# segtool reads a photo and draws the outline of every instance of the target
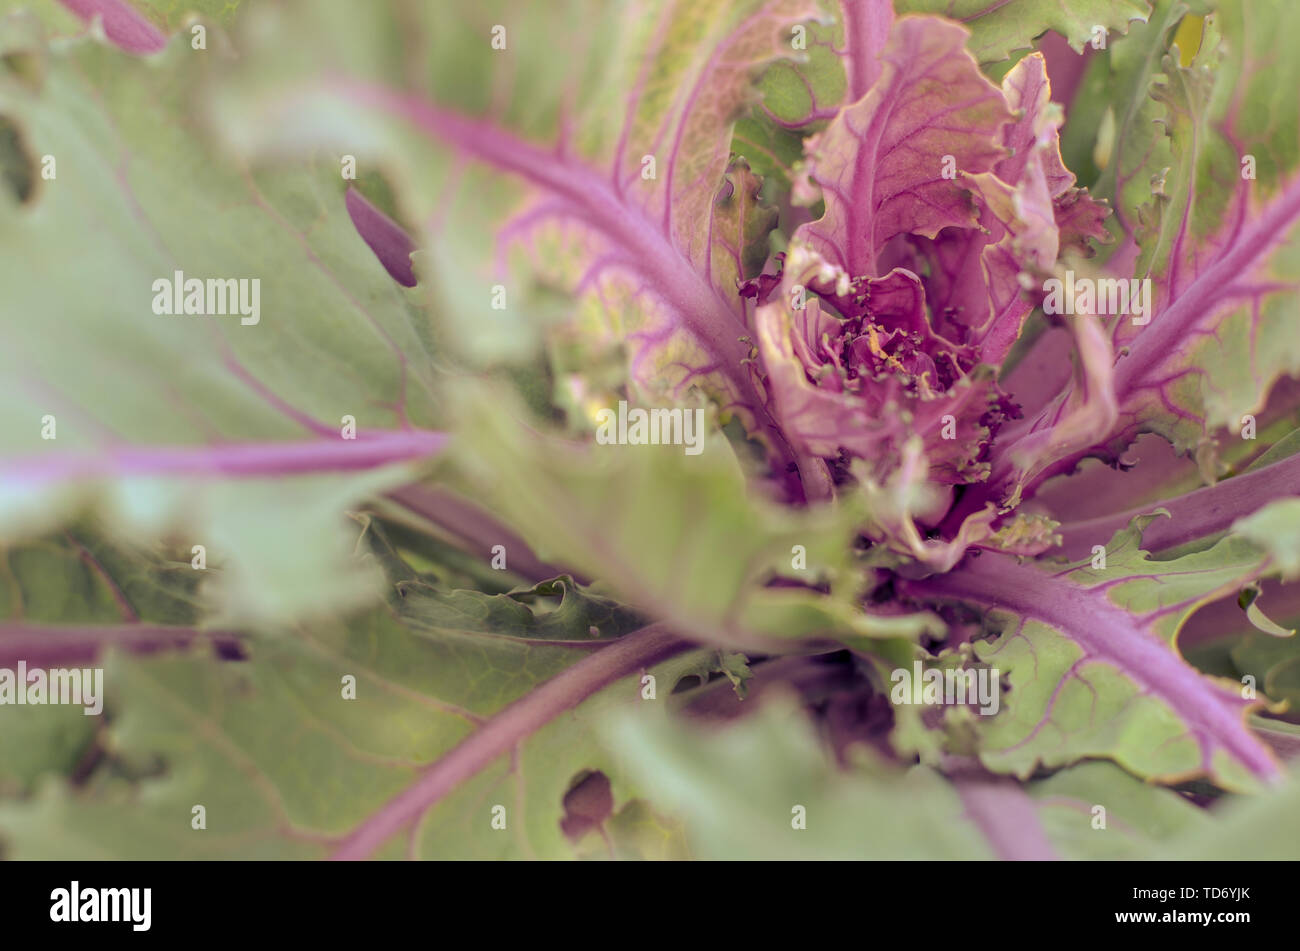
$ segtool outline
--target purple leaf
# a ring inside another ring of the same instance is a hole
[[[406,287],[414,287],[417,283],[410,258],[411,253],[415,250],[415,243],[400,225],[371,203],[354,188],[349,187],[345,199],[346,208],[358,232],[391,276],[400,284]]]
[[[101,19],[105,34],[109,40],[127,52],[135,54],[148,54],[158,52],[166,45],[167,39],[154,25],[142,16],[125,0],[59,0],[63,5],[87,22],[97,17]]]
[[[944,227],[975,227],[978,219],[961,183],[944,176],[945,156],[951,156],[956,169],[966,172],[988,171],[1005,153],[996,142],[998,129],[1012,118],[1000,91],[983,77],[964,45],[969,34],[956,24],[938,19],[908,18],[896,23],[882,55],[883,67],[878,80],[865,97],[846,108],[810,146],[812,177],[825,196],[826,214],[818,221],[801,226],[795,237],[853,277],[878,276],[877,256],[888,239],[906,232],[934,237]]]

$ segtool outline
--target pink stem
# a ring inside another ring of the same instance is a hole
[[[383,431],[351,440],[341,439],[283,443],[237,443],[208,446],[144,447],[123,446],[85,452],[52,452],[0,461],[0,484],[44,482],[115,476],[144,476],[175,475],[252,477],[289,475],[319,472],[360,470],[430,457],[442,449],[447,439],[443,433],[421,430]]]

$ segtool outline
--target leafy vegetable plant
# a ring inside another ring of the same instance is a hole
[[[1288,0],[1010,0],[686,0],[430,3],[1,0],[0,5],[0,849],[5,857],[819,858],[1297,857],[1297,788],[1286,763],[1300,746],[1292,702],[1300,700],[1300,389],[1300,62],[1286,46],[1300,31],[1300,7]]]

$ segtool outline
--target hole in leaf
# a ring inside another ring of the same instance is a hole
[[[27,148],[18,126],[12,120],[0,115],[0,182],[24,204],[31,199],[36,189],[37,177],[36,164]]]
[[[240,641],[234,638],[219,638],[214,641],[214,648],[217,658],[223,661],[245,661],[249,659],[249,655]]]
[[[695,674],[688,674],[680,679],[676,684],[672,692],[674,694],[683,693],[704,685],[707,679]]]
[[[591,771],[582,773],[563,798],[564,815],[559,824],[566,837],[575,842],[588,832],[600,828],[613,812],[613,802],[610,781],[601,771]]]

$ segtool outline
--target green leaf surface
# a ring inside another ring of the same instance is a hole
[[[180,40],[146,62],[86,38],[31,51],[44,62],[44,82],[35,90],[8,72],[0,74],[0,116],[15,126],[30,157],[52,156],[55,171],[23,205],[9,191],[0,192],[0,281],[6,288],[3,411],[0,415],[0,532],[18,539],[67,521],[80,505],[95,504],[120,532],[147,542],[168,531],[204,546],[214,567],[225,566],[207,592],[226,620],[273,624],[373,598],[376,578],[348,560],[348,532],[338,513],[410,471],[390,464],[426,456],[437,444],[423,431],[437,416],[427,332],[420,311],[364,247],[343,207],[344,182],[329,164],[311,163],[252,169],[215,153],[196,125],[190,93],[205,63]],[[155,280],[185,277],[260,281],[260,319],[155,314]],[[343,439],[346,416],[354,417],[357,439]],[[303,449],[320,459],[294,462]]]
[[[716,433],[705,438],[696,456],[677,445],[582,445],[536,430],[497,394],[485,388],[467,399],[452,456],[461,480],[474,487],[544,557],[601,579],[624,601],[708,642],[734,646],[757,642],[771,650],[802,638],[841,639],[908,636],[935,629],[934,619],[921,615],[872,616],[855,604],[859,576],[852,568],[849,541],[862,517],[852,503],[800,511],[774,505],[745,491],[743,476],[727,442]],[[803,586],[767,587],[777,577],[803,582]],[[830,597],[811,586],[830,584]]]
[[[1209,824],[1204,813],[1176,793],[1146,784],[1109,763],[1085,763],[1027,785],[1023,792],[1009,781],[965,773],[950,780],[923,766],[904,771],[860,750],[846,769],[835,764],[803,714],[782,697],[726,729],[703,730],[663,716],[613,719],[607,730],[613,744],[626,751],[638,780],[682,817],[692,856],[707,859],[837,859],[1140,858],[1156,846],[1196,838]],[[1105,807],[1104,823],[1098,826],[1096,805]]]
[[[1038,36],[1050,29],[1064,36],[1076,51],[1080,51],[1094,38],[1094,27],[1102,27],[1108,42],[1112,34],[1123,34],[1133,20],[1145,21],[1151,10],[1148,0],[1076,0],[1067,4],[1048,0],[1010,0],[1006,2],[990,2],[986,0],[898,0],[895,7],[897,13],[922,13],[937,14],[961,21],[973,31],[968,49],[983,63],[993,63],[1006,59],[1012,52],[1029,47]]]
[[[32,749],[4,762],[0,792],[28,794],[0,801],[0,847],[7,857],[256,858],[321,857],[419,776],[423,768],[463,741],[506,705],[602,647],[590,630],[599,621],[613,637],[631,622],[618,607],[563,580],[519,592],[512,598],[467,592],[393,592],[393,607],[294,630],[293,636],[248,643],[248,659],[220,662],[206,646],[145,656],[112,650],[102,662],[107,698],[99,760],[74,785],[64,779],[84,757],[101,722],[72,707],[0,708],[9,725],[0,736],[0,751]],[[580,852],[561,828],[568,788],[585,771],[599,770],[610,779],[618,814],[611,840],[630,850],[668,847],[655,836],[673,837],[671,822],[634,800],[618,755],[599,746],[596,729],[612,707],[645,703],[639,674],[618,681],[572,712],[521,736],[518,744],[424,813],[418,824],[379,849],[377,855],[450,858],[571,857]],[[663,702],[681,677],[719,668],[712,652],[694,652],[648,668],[658,679],[657,702]],[[107,572],[89,577],[87,592],[66,591],[65,599],[99,598],[81,610],[81,619],[104,619]],[[193,806],[205,807],[206,829],[193,827]],[[505,806],[505,829],[493,828],[495,805]],[[541,601],[558,597],[561,603],[544,611]]]
[[[1233,800],[1218,807],[1212,812],[1213,822],[1205,824],[1198,835],[1178,840],[1165,849],[1153,854],[1152,858],[1204,861],[1246,860],[1257,861],[1294,861],[1297,856],[1296,842],[1300,842],[1300,782],[1293,773],[1284,787],[1253,797]]]
[[[1172,842],[1192,841],[1203,835],[1212,822],[1202,810],[1177,793],[1139,780],[1111,763],[1084,762],[1027,785],[1027,792],[1034,802],[1039,820],[1060,854],[1073,859],[1146,859],[1154,849]]]
[[[860,768],[840,773],[828,760],[823,748],[802,715],[786,704],[770,704],[736,726],[714,735],[687,730],[665,718],[615,719],[608,727],[609,742],[625,752],[639,781],[684,818],[693,856],[706,859],[920,859],[991,858],[992,854],[973,826],[962,821],[963,804],[955,791],[933,772]],[[796,828],[801,807],[806,828]]]
[[[1117,197],[1119,224],[1135,237],[1140,250],[1133,275],[1150,281],[1155,315],[1148,326],[1120,320],[1115,327],[1115,343],[1128,349],[1116,369],[1116,387],[1120,397],[1121,429],[1157,431],[1185,452],[1220,427],[1240,427],[1245,415],[1260,412],[1278,377],[1300,375],[1300,349],[1290,331],[1298,314],[1293,286],[1300,269],[1300,127],[1294,108],[1280,101],[1276,90],[1300,84],[1300,66],[1280,39],[1300,28],[1300,9],[1293,4],[1226,2],[1206,18],[1200,45],[1189,65],[1182,65],[1176,52],[1163,52],[1163,37],[1175,21],[1176,4],[1146,42],[1127,51],[1136,61],[1123,72],[1134,94],[1101,189]],[[1139,98],[1149,83],[1150,99]]]
[[[1274,565],[1285,579],[1293,580],[1300,575],[1300,498],[1286,498],[1269,503],[1250,515],[1235,522],[1231,530],[1257,545],[1271,556]]]

